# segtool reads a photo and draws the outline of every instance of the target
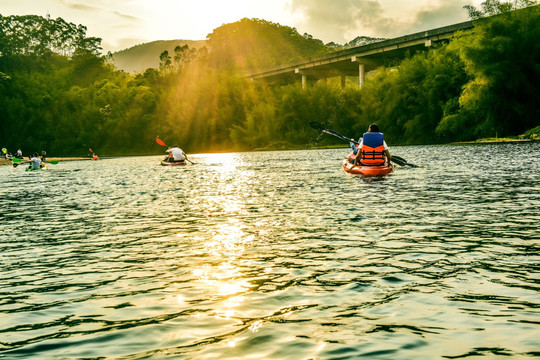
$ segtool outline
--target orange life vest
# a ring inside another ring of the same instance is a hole
[[[384,148],[384,138],[382,133],[378,132],[369,132],[364,134],[363,138],[363,142],[361,152],[361,163],[367,165],[374,166],[383,165],[385,161]]]

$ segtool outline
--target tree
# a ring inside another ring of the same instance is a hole
[[[160,70],[165,72],[170,71],[172,60],[167,50],[164,50],[160,55],[160,66],[159,64]]]
[[[451,134],[459,129],[467,129],[468,138],[502,135],[517,135],[537,125],[537,120],[540,116],[537,100],[540,96],[540,70],[537,65],[540,61],[540,46],[538,40],[540,36],[540,28],[537,24],[540,20],[540,9],[536,6],[522,9],[518,11],[510,11],[479,21],[472,32],[465,34],[450,44],[449,48],[457,54],[463,62],[469,78],[459,99],[459,110],[443,119],[438,129],[439,133]]]

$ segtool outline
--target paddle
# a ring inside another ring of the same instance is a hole
[[[163,140],[162,140],[157,137],[156,137],[155,141],[160,145],[166,147],[168,147]],[[193,162],[186,158],[184,159],[186,160],[192,164],[197,164]]]
[[[398,156],[394,155],[392,155],[392,161],[396,163],[401,166],[407,166],[414,167],[418,167],[418,165],[408,163],[406,160]]]
[[[13,165],[13,167],[17,167],[19,165],[28,163],[32,162],[29,160],[25,160],[18,158],[14,158],[12,159]]]
[[[346,141],[351,141],[356,144],[357,144],[358,146],[359,142],[352,140],[337,132],[329,129],[324,128],[322,125],[314,122],[310,122],[310,126],[316,129],[320,130],[325,133],[332,135]]]
[[[358,145],[360,143],[358,142],[353,140],[335,131],[326,128],[320,124],[315,122],[309,122],[310,126],[315,129],[321,130],[323,132],[334,136],[346,141],[352,142]],[[401,157],[392,155],[391,157],[391,161],[401,166],[405,166],[418,167],[417,165],[411,164]]]
[[[33,162],[29,160],[23,160],[19,158],[13,158],[12,160],[13,164],[13,167],[17,167],[18,165]],[[59,161],[55,160],[51,161],[44,161],[44,163],[49,163],[55,165],[59,163]]]

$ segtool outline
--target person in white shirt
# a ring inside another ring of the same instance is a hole
[[[30,159],[30,168],[33,169],[38,169],[41,167],[42,163],[42,162],[37,153],[34,153]]]
[[[168,162],[183,162],[187,160],[187,156],[182,149],[178,148],[179,147],[175,145],[175,146],[166,150],[166,152],[170,154],[166,160]]]

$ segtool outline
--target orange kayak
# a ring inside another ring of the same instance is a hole
[[[347,157],[343,161],[342,166],[344,171],[350,174],[368,176],[381,176],[389,174],[393,171],[393,167],[385,165],[379,166],[368,166],[362,165],[353,167],[353,165]]]

